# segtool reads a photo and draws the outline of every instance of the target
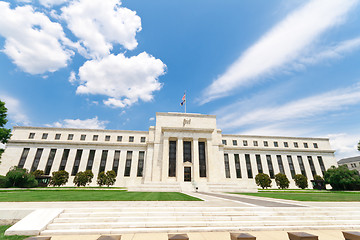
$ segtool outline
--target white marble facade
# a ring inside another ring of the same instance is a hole
[[[96,185],[96,177],[100,170],[117,170],[117,178],[115,186],[125,186],[130,190],[183,191],[197,190],[202,191],[256,191],[255,177],[259,172],[263,172],[271,176],[280,172],[285,173],[289,179],[291,188],[296,188],[291,175],[303,173],[312,181],[314,173],[322,176],[323,171],[336,164],[335,157],[327,138],[308,138],[240,135],[223,134],[216,126],[216,116],[212,115],[181,113],[156,113],[156,126],[151,126],[148,131],[97,130],[87,129],[48,128],[34,127],[14,127],[11,138],[1,159],[0,175],[4,175],[13,166],[21,166],[29,170],[40,169],[49,173],[63,169],[70,173],[70,178],[67,185],[73,185],[73,179],[76,172],[91,169],[95,176],[91,185]],[[277,187],[273,179],[273,187]]]

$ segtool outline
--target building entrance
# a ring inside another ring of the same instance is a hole
[[[184,181],[187,182],[191,182],[191,167],[184,167]]]

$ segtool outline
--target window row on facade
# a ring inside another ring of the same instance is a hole
[[[250,141],[246,140],[243,140],[242,142],[242,146],[250,146]],[[239,140],[232,140],[232,145],[234,146],[238,146],[241,144],[237,141]],[[253,142],[252,140],[252,146],[257,147],[259,146],[259,141],[254,140]],[[280,146],[278,141],[272,141],[273,147],[278,147]],[[269,141],[262,141],[263,146],[265,147],[269,147]],[[293,142],[293,147],[295,148],[299,148],[299,143],[297,142]],[[289,146],[289,142],[283,142],[283,147],[288,148]],[[303,148],[309,148],[309,144],[305,142],[303,144]],[[226,139],[223,139],[222,142],[223,145],[227,145],[228,144]],[[318,144],[316,143],[312,143],[313,148],[318,148]]]
[[[89,139],[93,141],[98,141],[99,139],[99,135],[96,134],[92,135],[81,134],[79,139],[77,140],[84,141]],[[68,140],[75,140],[74,138],[74,134],[65,134],[57,133],[54,135],[54,139],[56,140],[60,140],[63,134],[66,138]],[[41,138],[41,139],[45,140],[49,138],[49,133],[42,133]],[[105,135],[103,140],[106,141],[111,141],[111,135]],[[31,132],[30,131],[28,138],[29,139],[34,139],[35,137],[35,133]],[[116,136],[116,141],[118,142],[122,142],[123,140],[123,136]],[[141,143],[145,143],[146,139],[147,138],[143,136],[139,138]],[[134,136],[129,136],[128,138],[128,142],[134,142]]]
[[[285,160],[283,155],[276,155],[276,159],[272,159],[272,155],[266,155],[266,162],[265,160],[267,166],[263,166],[261,155],[255,154],[256,165],[257,171],[252,169],[256,167],[251,165],[250,154],[244,154],[245,161],[241,161],[239,154],[234,154],[234,160],[235,166],[236,178],[242,178],[244,173],[241,172],[241,162],[246,165],[246,170],[247,178],[253,178],[258,173],[264,173],[264,168],[267,167],[270,178],[274,179],[275,177],[274,164],[277,164],[280,173],[285,174],[284,163],[288,164],[292,179],[297,174],[301,174],[310,179],[310,173],[306,172],[304,161],[308,161],[311,173],[312,179],[316,175],[324,174],[325,170],[326,171],[322,156],[318,156],[316,157],[322,173],[317,173],[314,163],[313,156],[306,156],[303,160],[303,156],[297,156],[294,160],[292,155],[286,155]],[[229,158],[229,153],[224,153],[225,174],[226,178],[231,178]],[[300,172],[296,172],[294,165],[294,161],[298,161],[297,162],[299,166]]]
[[[90,150],[88,156],[83,157],[83,149],[76,149],[75,159],[69,159],[70,149],[63,149],[62,151],[54,148],[55,149],[50,149],[49,155],[46,158],[46,163],[44,171],[45,175],[50,175],[52,171],[56,171],[65,170],[65,169],[69,161],[72,165],[71,176],[74,176],[78,173],[81,160],[86,160],[86,169],[82,169],[82,171],[91,170],[96,173],[96,169],[93,169],[95,159],[95,155],[96,151],[101,151],[100,165],[97,173],[104,172],[107,164],[112,164],[111,170],[114,170],[117,175],[119,174],[120,160],[120,150],[115,150],[113,159],[109,159],[108,156],[109,150]],[[130,177],[131,173],[131,167],[133,159],[133,151],[126,151],[125,167],[123,170],[123,177]],[[143,177],[144,162],[145,156],[145,151],[139,151],[137,164],[137,168],[136,177]],[[31,165],[30,172],[37,170],[40,162],[41,157],[43,154],[43,148],[37,148],[36,151],[35,156]],[[24,148],[19,161],[18,166],[19,168],[23,168],[27,160],[30,148]],[[59,166],[54,166],[55,154],[61,154],[61,160]]]

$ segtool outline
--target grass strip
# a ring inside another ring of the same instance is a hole
[[[8,225],[0,225],[0,240],[22,240],[28,237],[30,236],[4,236],[5,231],[12,226]]]
[[[46,202],[69,201],[201,201],[203,200],[182,193],[176,192],[130,192],[119,190],[87,190],[83,189],[79,190],[59,190],[4,190],[0,191],[0,202]]]

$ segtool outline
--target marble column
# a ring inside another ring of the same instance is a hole
[[[167,136],[163,141],[163,152],[162,163],[161,180],[162,182],[166,181],[166,180],[168,176],[169,158],[169,139]]]
[[[200,177],[199,170],[199,147],[198,140],[199,139],[195,138],[193,140],[193,175],[194,181],[198,181]]]

